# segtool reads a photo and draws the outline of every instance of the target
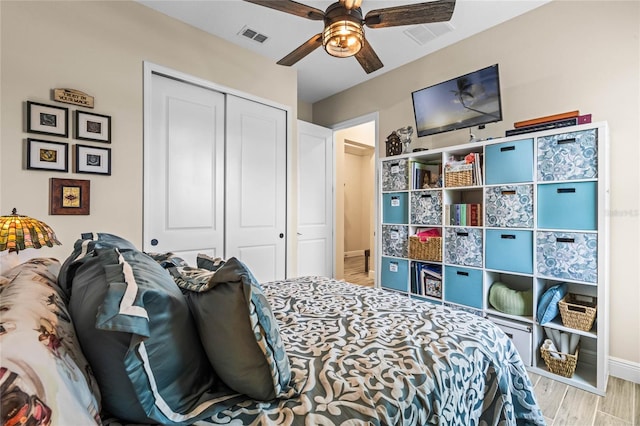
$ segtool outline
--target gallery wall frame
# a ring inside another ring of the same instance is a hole
[[[69,128],[68,124],[69,118],[69,112],[68,108],[50,105],[31,101],[27,101],[26,112],[27,132],[54,136],[69,137]]]
[[[31,138],[27,138],[27,159],[26,163],[27,169],[36,170],[42,170],[68,172],[68,143],[56,142]]]
[[[99,114],[76,110],[75,113],[75,138],[81,140],[94,141],[107,143],[111,143],[111,117],[106,115]]]
[[[66,179],[50,178],[50,187],[49,214],[54,215],[90,215],[90,180]]]
[[[75,173],[86,173],[107,175],[111,175],[111,148],[105,148],[79,144],[75,144]]]

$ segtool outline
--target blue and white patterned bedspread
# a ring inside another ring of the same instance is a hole
[[[210,420],[217,424],[250,425],[480,425],[545,424],[535,398],[530,380],[515,347],[504,333],[490,322],[472,314],[416,300],[380,289],[372,289],[321,277],[305,277],[296,279],[263,284],[263,289],[280,324],[281,333],[288,352],[294,379],[302,390],[299,397],[264,403],[248,400]]]

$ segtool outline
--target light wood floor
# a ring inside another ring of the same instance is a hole
[[[548,426],[640,426],[640,385],[614,377],[609,378],[606,397],[601,397],[593,394],[533,373],[529,373],[531,378],[537,399]],[[345,274],[345,281],[366,286],[373,286],[374,282],[364,271],[364,256],[346,257],[344,266]]]

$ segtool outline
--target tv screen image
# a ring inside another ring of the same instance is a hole
[[[412,92],[412,96],[417,133],[419,137],[481,125],[502,120],[502,114],[498,65],[496,64],[444,82]]]

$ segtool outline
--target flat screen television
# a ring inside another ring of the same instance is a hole
[[[419,137],[481,125],[502,120],[501,102],[498,65],[496,64],[450,80],[412,92],[412,97],[417,133]]]

